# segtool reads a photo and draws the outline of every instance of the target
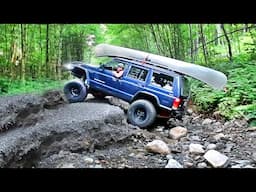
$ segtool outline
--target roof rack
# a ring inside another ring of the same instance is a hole
[[[169,71],[184,75],[185,74],[183,74],[179,72],[175,71],[168,67],[167,66],[156,63],[151,62],[147,60],[138,59],[136,58],[131,58],[130,56],[130,58],[115,56],[112,57],[116,58],[120,59],[120,58],[124,60],[130,60],[135,61],[139,63],[141,63],[142,66],[146,64],[147,65],[152,66],[156,68],[167,69]]]

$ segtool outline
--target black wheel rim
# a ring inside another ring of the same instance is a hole
[[[76,87],[72,87],[70,90],[70,93],[74,96],[76,97],[79,96],[80,92],[80,89]]]
[[[134,112],[134,116],[136,120],[136,121],[143,122],[146,118],[147,115],[146,112],[145,108],[137,108],[137,110],[136,108]]]

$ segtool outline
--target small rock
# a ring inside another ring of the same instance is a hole
[[[215,122],[213,125],[217,127],[222,125],[222,123],[220,122]],[[218,128],[219,131],[221,128]],[[216,132],[216,131],[215,130],[215,132]]]
[[[206,119],[202,122],[202,125],[208,125],[212,123],[214,121],[208,118]]]
[[[221,150],[225,148],[227,146],[223,143],[217,143],[216,146],[216,150]]]
[[[170,129],[169,133],[169,137],[173,139],[178,139],[182,137],[186,136],[187,132],[187,129],[183,127],[179,126],[175,127],[171,129]]]
[[[254,127],[250,127],[247,129],[245,130],[250,131],[256,131],[256,126]]]
[[[185,168],[189,168],[193,167],[194,164],[191,162],[186,161],[183,163],[184,167]]]
[[[163,132],[164,128],[165,127],[160,126],[162,127],[158,127],[157,129],[154,130],[158,132]]]
[[[235,144],[226,144],[226,147],[223,152],[230,153],[234,145]]]
[[[95,160],[95,163],[98,164],[101,162],[99,160]]]
[[[231,122],[225,122],[224,125],[226,127],[230,126]]]
[[[194,156],[194,160],[197,161],[202,157],[199,155],[196,156]]]
[[[183,166],[177,161],[173,159],[169,159],[168,164],[164,167],[167,168],[183,168]]]
[[[231,168],[243,168],[238,164],[236,165],[231,166]]]
[[[251,157],[254,162],[256,162],[256,152],[254,152]]]
[[[203,115],[199,115],[195,117],[191,120],[194,121],[195,121],[201,118],[202,116]]]
[[[207,166],[208,165],[204,162],[200,162],[202,163],[198,163],[197,166],[199,168],[206,168]]]
[[[210,150],[205,153],[204,157],[214,168],[225,167],[228,165],[228,160],[229,158],[225,155],[224,155],[219,152],[215,150]]]
[[[146,145],[146,150],[150,152],[163,154],[167,154],[166,155],[170,153],[170,150],[167,144],[161,140],[155,140],[151,142]]]
[[[221,128],[219,128],[215,130],[216,133],[220,133],[224,130]],[[218,121],[218,123],[219,123],[219,122]]]
[[[234,124],[241,128],[243,126],[241,124],[235,121]]]
[[[211,143],[207,146],[207,150],[211,150],[216,149],[217,145],[216,147],[216,144]]]
[[[205,153],[205,150],[204,150],[202,145],[200,144],[195,144],[191,143],[189,146],[189,152],[193,154],[200,154]]]
[[[188,110],[187,108],[187,113],[190,114],[194,113],[193,112],[193,111],[190,107]]]
[[[243,168],[255,168],[251,165],[247,165]]]
[[[85,162],[85,163],[89,164],[93,163],[94,160],[92,158],[88,157],[84,157],[83,159]]]
[[[251,163],[251,161],[249,160],[234,160],[234,162],[238,164],[242,167],[243,167]]]
[[[196,141],[201,141],[199,136],[191,136],[191,138],[190,136],[191,140]]]
[[[165,157],[169,160],[170,159],[173,159],[173,156],[170,154],[169,154]]]
[[[254,133],[250,133],[249,136],[252,137],[256,137],[256,132],[252,132]]]
[[[140,152],[133,157],[135,157],[141,159],[145,158],[145,154],[142,152]]]
[[[93,167],[96,168],[103,168],[102,165],[98,164],[97,164]]]
[[[212,137],[217,141],[221,139],[226,137],[225,136],[223,133],[222,133],[220,133],[214,136]]]
[[[134,157],[135,155],[135,153],[131,153],[130,152],[129,157]]]
[[[75,168],[74,164],[70,163],[66,163],[62,165],[61,164],[60,168]]]

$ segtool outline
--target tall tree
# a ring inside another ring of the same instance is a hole
[[[20,24],[20,28],[21,36],[20,34],[21,43],[21,47],[22,57],[21,61],[20,74],[20,78],[22,82],[25,82],[25,78],[26,70],[25,72],[26,68],[25,66],[26,58],[26,24]]]
[[[205,38],[203,28],[203,24],[199,24],[199,32],[201,40],[203,51],[204,58],[206,66],[208,63],[208,56],[207,47],[205,43]]]
[[[49,68],[49,24],[46,24],[46,48],[45,52],[46,50],[45,57],[45,76],[48,77],[49,77],[49,70],[48,72]]]
[[[194,45],[193,40],[192,29],[192,25],[190,24],[188,24],[189,28],[189,32],[190,42],[190,53],[191,61],[194,62],[194,56],[193,51]]]
[[[229,60],[232,61],[232,50],[230,40],[225,29],[224,24],[221,24],[221,27],[225,36],[225,38],[227,42],[228,48]]]

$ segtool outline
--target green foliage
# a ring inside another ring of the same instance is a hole
[[[5,81],[5,84],[8,88],[7,92],[0,92],[0,95],[12,95],[24,93],[41,93],[44,91],[54,89],[58,89],[62,88],[63,84],[61,81],[45,80],[41,79],[43,80],[32,81],[32,80],[24,82],[18,81],[13,81],[11,82]],[[1,80],[0,82],[2,82]]]
[[[207,85],[203,84],[203,83],[196,80],[192,80],[191,90],[192,92],[192,98],[193,102],[197,107],[198,110],[201,111],[208,113],[209,113],[215,110],[218,106],[219,100],[224,97],[225,93],[222,91],[214,90]]]
[[[228,77],[227,92],[213,90],[208,87],[197,82],[194,82],[194,88],[192,89],[195,103],[198,107],[199,110],[206,112],[212,112],[218,110],[222,116],[228,119],[243,117],[247,118],[248,120],[256,118],[256,75],[256,64],[254,63],[228,63],[222,66],[231,66],[226,69]],[[237,68],[231,68],[235,66]]]
[[[9,80],[6,78],[0,78],[0,95],[3,94],[7,93],[9,88]]]

